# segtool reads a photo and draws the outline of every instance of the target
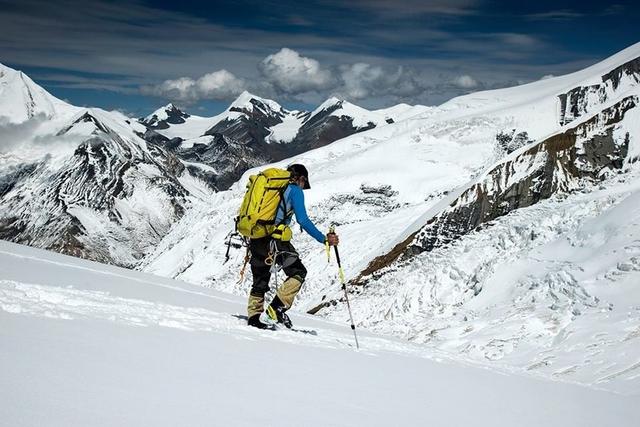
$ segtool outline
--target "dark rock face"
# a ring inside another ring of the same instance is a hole
[[[335,116],[331,114],[342,107],[342,101],[337,102],[312,117],[308,112],[299,112],[297,117],[305,120],[294,139],[287,143],[266,142],[271,132],[270,128],[282,122],[286,112],[281,109],[277,111],[259,99],[253,98],[250,101],[251,106],[239,107],[231,107],[230,111],[243,114],[234,119],[226,119],[216,124],[204,133],[212,138],[208,144],[197,144],[188,148],[181,147],[182,140],[178,138],[170,140],[154,131],[160,127],[149,128],[147,132],[140,136],[149,142],[168,150],[184,161],[200,163],[213,168],[215,172],[192,165],[188,166],[190,172],[202,179],[216,190],[225,190],[238,180],[247,169],[287,158],[315,148],[321,147],[341,138],[375,127],[375,123],[368,123],[365,127],[357,128],[353,125],[353,118],[346,116]]]
[[[622,120],[626,111],[638,106],[639,100],[635,97],[627,97],[589,120],[567,131],[544,140],[516,156],[505,161],[491,170],[479,181],[464,192],[446,209],[434,217],[417,232],[395,247],[391,252],[372,261],[360,277],[368,276],[398,260],[407,260],[420,253],[444,246],[470,232],[486,225],[491,221],[517,209],[530,206],[559,192],[570,192],[584,184],[595,183],[612,171],[622,168],[628,152],[629,136],[620,141],[613,138],[613,126]]]
[[[607,101],[619,88],[623,83],[627,83],[631,85],[636,85],[640,83],[640,58],[636,58],[614,69],[608,73],[602,76],[602,82],[595,85],[577,87],[563,94],[559,94],[560,106],[559,124],[564,125],[569,123],[592,111],[594,107]]]
[[[216,189],[223,190],[229,188],[247,169],[269,162],[269,158],[263,155],[251,144],[242,144],[233,139],[221,134],[214,134],[211,142],[207,144],[194,144],[192,148],[178,150],[176,154],[182,159],[191,162],[201,163],[213,168],[216,172],[209,171],[200,169],[197,175],[204,179]],[[197,168],[191,166],[192,170]]]
[[[166,118],[161,119],[155,114],[150,118],[140,120],[141,123],[145,124],[148,128],[153,129],[168,129],[170,124],[179,124],[184,123],[186,119],[191,116],[188,114],[183,112],[174,105],[170,103],[164,110],[167,116]]]
[[[94,122],[97,130],[76,148],[75,152],[59,167],[52,168],[45,162],[23,166],[0,178],[0,238],[101,262],[132,266],[115,261],[107,243],[92,238],[92,230],[87,230],[79,220],[78,212],[88,209],[103,214],[121,234],[113,235],[114,240],[126,238],[125,228],[132,226],[122,216],[117,204],[131,196],[139,184],[165,194],[169,202],[167,215],[177,220],[183,215],[188,194],[177,178],[184,170],[184,165],[173,155],[160,147],[149,144],[146,150],[137,143],[125,140],[94,117],[87,113],[78,120]],[[140,229],[131,231],[135,235],[130,235],[133,257],[141,257],[147,247],[162,237],[168,230],[168,224],[156,224],[150,217],[147,224],[138,224]]]
[[[244,114],[237,119],[233,120],[225,120],[217,124],[204,133],[207,135],[215,135],[220,134],[234,140],[243,145],[249,145],[264,142],[265,137],[269,135],[269,128],[281,123],[285,115],[283,111],[275,111],[261,101],[254,98],[250,100],[253,108],[244,108],[232,107],[230,111],[242,113]]]
[[[499,147],[505,154],[509,154],[528,144],[534,142],[529,137],[527,132],[520,132],[516,134],[516,130],[514,129],[510,132],[501,132],[496,135],[496,141]]]
[[[332,142],[346,137],[358,132],[374,128],[375,124],[369,123],[366,127],[360,128],[354,128],[352,119],[346,116],[336,117],[327,113],[319,117],[315,117],[303,125],[294,140],[289,145],[292,151],[290,155],[293,155],[330,144]]]
[[[393,190],[391,185],[383,185],[375,186],[363,184],[360,186],[360,190],[365,194],[375,194],[382,195],[388,197],[392,197],[397,195],[398,193],[397,191]]]
[[[295,152],[289,155],[294,155],[309,150],[327,145],[332,142],[346,137],[358,132],[370,129],[375,127],[375,123],[368,123],[365,127],[357,128],[353,125],[353,118],[345,115],[337,116],[331,114],[343,107],[343,101],[338,101],[306,120],[293,141],[289,144]]]
[[[37,169],[38,165],[36,164],[23,164],[10,169],[3,175],[0,175],[0,198],[1,198],[11,191],[14,187],[20,180],[24,179],[33,173]]]
[[[616,68],[602,77],[603,82],[610,82],[614,90],[618,88],[622,80],[627,77],[636,83],[640,83],[640,58],[636,58]]]
[[[578,181],[583,180],[594,182],[600,179],[602,173],[621,168],[627,155],[629,140],[615,141],[612,136],[614,124],[621,120],[625,112],[638,104],[637,99],[631,97],[602,112],[592,120],[564,133],[556,135],[536,145],[524,153],[500,165],[491,171],[484,180],[476,184],[460,196],[448,210],[432,219],[416,236],[411,249],[412,253],[431,250],[461,236],[485,223],[519,208],[530,206],[558,192],[572,190]],[[599,133],[587,139],[586,136],[594,129],[602,129]]]

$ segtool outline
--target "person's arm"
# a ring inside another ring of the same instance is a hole
[[[293,210],[297,221],[304,230],[305,231],[319,242],[324,244],[325,240],[325,235],[320,231],[317,228],[308,217],[305,206],[303,190],[297,186],[291,186],[291,197]]]

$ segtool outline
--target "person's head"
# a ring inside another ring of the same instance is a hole
[[[310,185],[307,168],[301,164],[293,164],[288,166],[287,170],[291,173],[291,181],[299,186],[303,189],[307,189],[311,188]]]

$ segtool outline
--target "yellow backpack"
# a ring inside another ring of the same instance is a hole
[[[256,239],[272,235],[276,230],[275,218],[285,189],[290,182],[291,174],[289,171],[277,168],[269,168],[256,175],[250,175],[247,189],[236,220],[236,229],[242,235],[249,238]]]

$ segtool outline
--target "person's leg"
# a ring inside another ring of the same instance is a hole
[[[284,255],[282,259],[282,266],[287,278],[277,290],[277,296],[286,310],[290,308],[306,277],[307,271],[300,259],[299,255],[293,245],[289,242],[279,242],[279,251],[283,251]]]
[[[251,258],[250,263],[253,279],[253,283],[249,295],[247,311],[249,324],[256,323],[257,319],[264,309],[264,295],[269,291],[270,271],[270,266],[265,263],[265,260],[268,255],[269,239],[256,239],[250,241],[249,249],[251,253]]]
[[[305,279],[307,272],[298,255],[293,245],[289,242],[278,242],[278,248],[281,252],[277,262],[282,266],[287,278],[278,289],[267,311],[271,318],[276,317],[278,322],[282,323],[289,328],[292,326],[291,321],[285,313],[291,306]]]

